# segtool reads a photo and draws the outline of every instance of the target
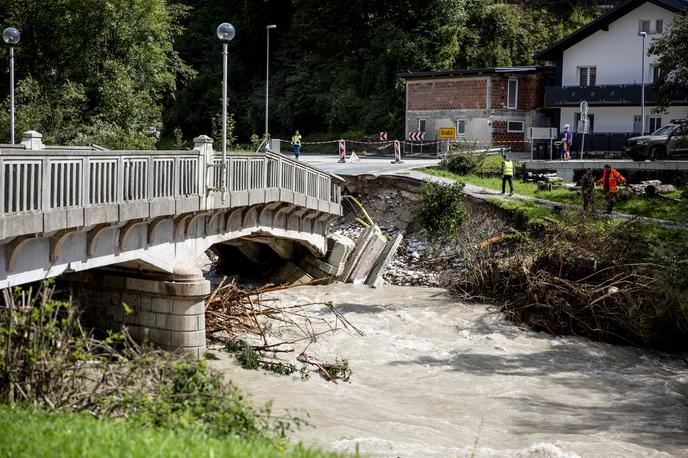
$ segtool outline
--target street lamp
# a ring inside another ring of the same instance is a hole
[[[223,196],[226,190],[226,175],[225,170],[226,166],[227,154],[226,150],[227,144],[227,93],[228,43],[235,37],[235,28],[229,23],[223,23],[218,26],[216,33],[218,37],[223,44],[223,94],[222,117],[222,176],[221,183],[222,181]]]
[[[269,50],[270,30],[276,28],[276,25],[266,25],[266,34],[267,38],[266,45],[266,73],[265,106],[265,140],[267,141],[269,137],[269,131],[268,127],[269,121]]]
[[[645,40],[647,33],[643,31],[640,34],[642,38],[642,45],[641,68],[641,136],[645,134]]]
[[[10,140],[11,144],[15,144],[15,114],[14,91],[14,46],[20,41],[20,33],[16,28],[10,27],[3,30],[3,39],[5,43],[9,45],[10,65],[10,102],[11,106],[10,127]]]

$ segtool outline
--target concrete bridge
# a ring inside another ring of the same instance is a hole
[[[213,244],[248,240],[269,245],[280,257],[289,258],[297,247],[322,258],[328,251],[327,236],[329,222],[341,214],[341,178],[303,163],[272,153],[228,153],[226,162],[212,149],[212,140],[204,135],[194,139],[194,149],[187,151],[112,151],[97,147],[56,147],[43,145],[40,133],[30,131],[24,134],[20,145],[0,145],[0,289],[57,276],[77,284],[94,320],[104,326],[126,322],[134,337],[145,338],[165,348],[185,348],[199,353],[205,346],[203,299],[209,292],[209,284],[191,262]],[[134,315],[123,314],[122,301],[134,307]]]

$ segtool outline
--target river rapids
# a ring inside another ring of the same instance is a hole
[[[599,343],[576,337],[556,337],[526,330],[505,322],[501,314],[489,306],[456,302],[444,289],[388,286],[376,290],[347,284],[292,288],[275,294],[283,305],[332,300],[351,323],[364,332],[365,336],[342,332],[322,336],[308,348],[308,353],[324,360],[347,359],[353,372],[350,383],[331,384],[316,375],[305,381],[299,375],[285,376],[259,371],[244,370],[226,353],[214,352],[221,359],[209,362],[257,403],[272,401],[275,415],[285,411],[308,419],[311,425],[296,432],[293,439],[310,445],[347,453],[358,451],[365,456],[418,457],[645,457],[688,456],[688,364],[684,357],[663,355],[634,348]],[[315,308],[311,313],[326,313]]]

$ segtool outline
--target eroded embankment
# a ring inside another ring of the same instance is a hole
[[[511,210],[465,195],[466,217],[454,237],[429,243],[426,231],[415,222],[414,209],[421,205],[421,182],[410,178],[393,176],[369,177],[347,178],[347,190],[361,199],[368,210],[386,231],[405,231],[407,244],[386,276],[391,284],[421,284],[447,287],[461,298],[498,304],[509,320],[557,335],[575,334],[595,339],[673,351],[687,351],[688,347],[683,336],[688,329],[688,237],[685,230],[668,229],[653,225],[597,219],[574,210],[535,219],[516,206]],[[350,215],[345,214],[337,230],[353,231]],[[418,277],[432,280],[418,283]]]
[[[428,231],[417,222],[416,211],[422,200],[421,193],[423,181],[401,175],[361,176],[345,176],[344,193],[352,195],[361,202],[373,221],[378,224],[384,233],[391,237],[400,232],[404,235],[402,244],[384,276],[386,283],[401,286],[434,286],[447,287],[452,283],[456,273],[463,269],[463,255],[461,251],[461,245],[443,240],[429,240]],[[465,239],[464,244],[476,244],[493,236],[508,231],[511,226],[523,227],[523,217],[507,211],[484,200],[465,195],[471,228],[461,232]],[[344,215],[337,220],[332,231],[355,240],[364,228],[354,218],[359,215],[354,207],[345,203]]]

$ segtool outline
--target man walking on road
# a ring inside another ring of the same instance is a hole
[[[503,154],[503,161],[501,166],[502,178],[502,190],[501,194],[505,193],[506,182],[508,181],[510,190],[509,196],[513,195],[514,188],[513,185],[514,167],[513,163],[506,154]]]
[[[607,213],[611,214],[613,210],[614,201],[618,190],[617,183],[619,181],[624,184],[626,184],[626,180],[617,170],[612,168],[610,164],[606,164],[604,167],[604,172],[602,178],[597,183],[603,186],[604,197],[607,204]]]
[[[300,153],[301,147],[301,136],[298,129],[297,129],[292,137],[292,143],[294,154],[296,160],[299,160]]]
[[[594,204],[593,193],[595,185],[595,179],[591,169],[587,168],[584,174],[581,179],[581,191],[583,199],[583,208],[586,213],[594,209]]]

